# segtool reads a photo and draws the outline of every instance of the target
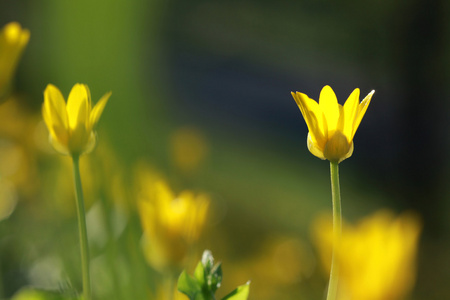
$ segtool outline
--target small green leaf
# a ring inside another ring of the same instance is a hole
[[[194,272],[194,277],[200,285],[201,287],[206,286],[205,271],[203,264],[200,262],[199,262],[196,267],[196,268]]]
[[[247,282],[247,283],[238,287],[229,294],[222,299],[223,300],[247,300],[249,294],[250,282]]]
[[[178,290],[189,297],[190,300],[216,300],[215,295],[216,290],[220,287],[223,275],[222,274],[221,263],[214,264],[214,258],[209,250],[205,250],[200,261],[195,270],[193,278],[184,271],[180,274],[178,281]],[[247,300],[249,293],[249,281],[248,283],[239,287],[222,299],[224,300]]]
[[[204,297],[198,298],[198,296],[201,296],[202,289],[199,283],[193,278],[186,273],[186,271],[183,271],[180,275],[178,280],[178,284],[177,287],[180,292],[188,296],[190,300],[194,300],[201,299]]]

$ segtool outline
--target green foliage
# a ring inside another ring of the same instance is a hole
[[[216,300],[215,295],[216,290],[220,287],[222,279],[222,271],[220,263],[214,264],[214,258],[209,250],[205,250],[200,261],[195,269],[193,277],[189,275],[184,270],[181,274],[178,280],[178,290],[188,296],[190,300]],[[240,286],[227,295],[221,300],[247,300],[249,293],[250,281],[245,284]]]
[[[35,289],[29,288],[23,288],[14,295],[11,299],[12,300],[82,300],[82,298],[74,297],[73,297],[55,292]]]

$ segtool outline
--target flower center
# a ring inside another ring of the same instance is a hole
[[[338,162],[345,158],[350,150],[351,146],[343,133],[339,131],[336,131],[327,142],[325,145],[323,153],[325,158],[332,162]]]

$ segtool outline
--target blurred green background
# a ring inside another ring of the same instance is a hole
[[[341,164],[341,186],[344,218],[354,221],[380,208],[396,211],[414,210],[422,216],[424,225],[420,246],[418,277],[412,299],[450,299],[447,283],[450,276],[449,175],[450,132],[448,124],[450,65],[450,3],[444,0],[378,1],[178,1],[174,0],[24,1],[0,1],[0,26],[15,20],[31,31],[31,38],[18,69],[15,88],[19,115],[32,116],[38,123],[43,91],[49,82],[58,86],[66,97],[75,82],[88,83],[95,103],[107,90],[114,92],[100,121],[98,150],[84,160],[104,189],[96,194],[103,205],[113,207],[112,202],[133,203],[133,166],[144,161],[164,173],[175,190],[191,189],[205,191],[212,196],[212,213],[196,254],[197,260],[206,247],[223,263],[225,292],[251,278],[251,299],[321,299],[326,283],[310,241],[310,224],[317,214],[331,209],[328,163],[311,156],[306,146],[307,127],[290,93],[298,90],[317,100],[321,88],[328,84],[334,89],[341,104],[355,88],[360,87],[362,98],[374,88],[376,93],[355,138],[355,153]],[[47,152],[37,129],[22,125],[28,130],[14,135],[2,130],[1,153],[9,153],[12,143],[24,146],[24,154],[15,160],[4,154],[0,159],[4,175],[15,165],[22,174],[9,182],[7,193],[14,196],[15,209],[0,222],[0,265],[3,296],[9,297],[23,286],[31,285],[52,288],[79,287],[77,235],[69,160]],[[135,292],[133,299],[141,299],[158,274],[145,264],[136,242],[141,235],[137,214],[132,211],[111,219],[108,242],[91,243],[95,264],[93,272],[105,280],[104,286],[118,287],[113,281],[125,281],[115,298]],[[183,170],[174,162],[173,137],[182,130],[192,132],[205,144],[201,161],[194,170]],[[301,253],[298,268],[288,268],[287,255],[277,255],[281,246],[293,241]],[[124,187],[122,192],[104,192],[111,189],[116,173]],[[104,254],[115,262],[115,270],[105,271]],[[95,202],[90,211],[91,219],[96,219]],[[277,270],[268,268],[278,258]],[[101,276],[102,272],[121,276]],[[13,117],[20,124],[21,117]]]

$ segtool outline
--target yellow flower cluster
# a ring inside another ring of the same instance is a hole
[[[30,35],[29,31],[27,29],[23,29],[19,23],[13,22],[5,25],[0,31],[0,100],[7,96],[10,87],[11,79],[13,76],[18,62],[24,49],[28,42]]]
[[[143,241],[144,252],[149,264],[159,271],[164,271],[176,270],[184,266],[186,260],[191,247],[198,239],[205,222],[209,204],[209,200],[207,196],[203,194],[195,195],[193,192],[186,190],[175,196],[168,186],[164,181],[151,179],[146,182],[142,182],[138,198],[138,207],[144,232]]]
[[[311,99],[305,94],[299,92],[291,93],[297,104],[306,122],[309,132],[307,140],[308,149],[314,155],[322,159],[327,159],[332,162],[340,162],[352,155],[353,151],[353,138],[367,109],[374,92],[370,92],[360,104],[359,97],[360,93],[359,89],[355,89],[351,94],[343,106],[338,103],[337,98],[333,90],[329,86],[325,86],[320,93],[319,103]]]
[[[90,90],[87,85],[81,84],[75,84],[70,93],[66,104],[63,96],[58,88],[49,83],[44,92],[44,102],[42,108],[42,112],[44,120],[50,132],[50,141],[55,150],[62,154],[76,156],[92,151],[96,143],[96,139],[95,128],[98,122],[106,104],[111,94],[111,92],[105,94],[92,109]]]
[[[343,223],[342,236],[336,247],[336,257],[340,271],[339,276],[338,299],[391,300],[399,300],[404,298],[411,290],[415,281],[416,267],[415,263],[418,240],[421,229],[421,223],[416,215],[409,213],[405,213],[397,217],[385,210],[377,212],[373,215],[362,220],[355,226]],[[331,261],[331,251],[333,244],[333,224],[330,216],[322,216],[316,220],[313,226],[313,234],[324,266],[329,272]]]
[[[331,218],[320,218],[314,225],[314,237],[322,260],[326,268],[330,270],[332,252],[338,267],[339,273],[331,290],[334,299],[337,290],[338,299],[391,300],[400,300],[412,289],[415,279],[415,261],[421,224],[415,215],[407,213],[395,218],[390,212],[382,211],[363,220],[356,226],[343,224],[342,235],[336,234]],[[138,209],[143,231],[142,244],[146,260],[154,269],[172,276],[185,267],[192,247],[198,240],[205,224],[210,204],[209,198],[203,194],[196,194],[186,189],[176,196],[166,182],[145,170],[138,175]],[[44,102],[42,106],[42,115],[49,132],[50,143],[58,153],[73,156],[76,194],[79,216],[84,298],[90,300],[89,256],[83,194],[79,172],[79,155],[91,152],[96,143],[96,127],[112,92],[107,93],[93,106],[88,85],[78,83],[73,86],[66,101],[60,90],[50,83],[44,91]],[[340,105],[334,92],[328,85],[322,89],[318,102],[299,92],[292,93],[308,127],[307,145],[310,152],[317,157],[328,160],[335,166],[352,155],[354,147],[353,139],[375,91],[370,92],[360,103],[360,90],[356,89],[351,93],[344,105]],[[6,25],[0,32],[0,100],[7,96],[18,61],[29,40],[30,32],[14,22]],[[176,166],[186,174],[192,173],[208,153],[208,146],[201,133],[189,128],[185,128],[172,135],[172,157]],[[276,265],[275,271],[282,271],[281,283],[292,283],[302,276],[309,276],[313,266],[300,266],[299,253],[308,259],[309,253],[298,240],[289,240],[277,246],[274,252],[275,263],[271,260],[271,265]],[[157,291],[158,299],[172,299],[173,286],[169,285]]]

